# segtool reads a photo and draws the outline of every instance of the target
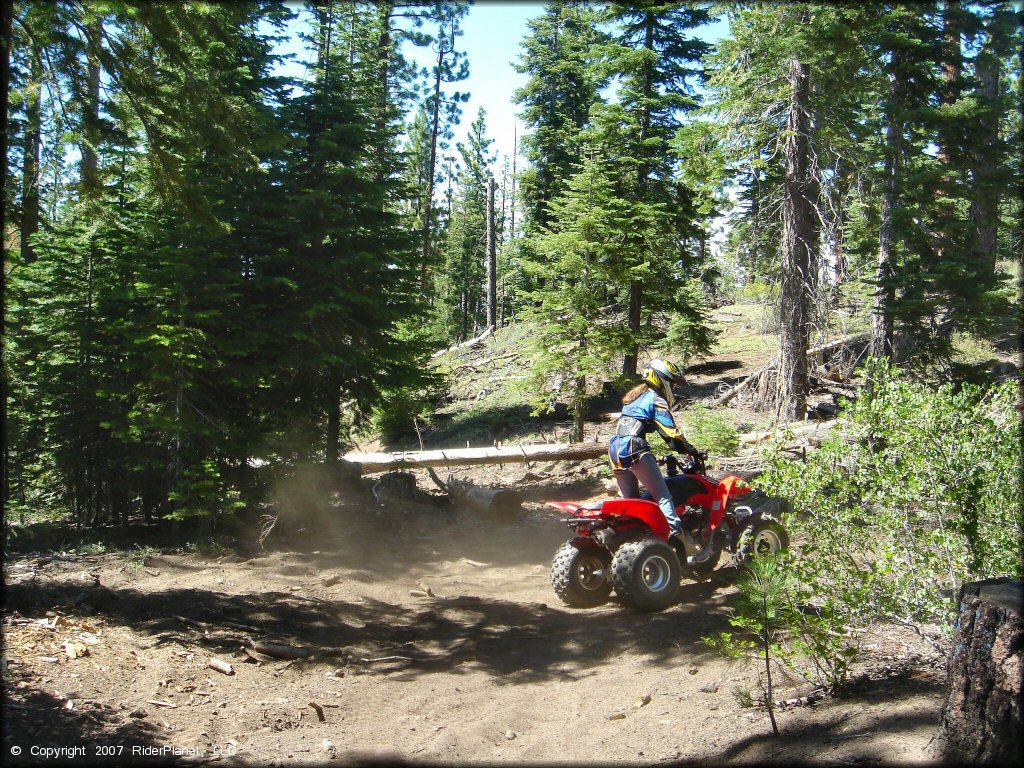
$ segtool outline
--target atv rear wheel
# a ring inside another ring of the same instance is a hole
[[[669,543],[654,539],[644,539],[625,543],[616,552],[611,563],[611,577],[615,590],[625,605],[640,611],[653,611],[665,609],[674,602],[680,583],[680,565],[674,549]]]
[[[734,562],[737,567],[742,567],[748,564],[754,556],[777,556],[789,547],[789,535],[785,528],[776,520],[770,517],[762,517],[742,532],[739,539]]]
[[[607,601],[612,589],[609,573],[612,558],[610,553],[591,539],[584,537],[578,537],[563,544],[555,554],[551,567],[551,579],[554,590],[560,599],[568,605],[575,607],[594,607]]]

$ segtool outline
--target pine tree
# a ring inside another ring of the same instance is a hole
[[[607,41],[597,26],[598,15],[585,1],[566,0],[547,4],[542,14],[526,23],[531,32],[522,42],[523,52],[515,70],[529,76],[527,84],[515,93],[515,101],[524,107],[522,117],[529,131],[522,142],[529,165],[520,176],[520,191],[528,226],[543,228],[549,221],[548,204],[564,190],[581,157],[581,131],[588,125],[590,111],[607,79],[594,65],[599,44]]]
[[[397,321],[413,314],[411,240],[400,227],[400,214],[394,201],[399,183],[396,173],[379,173],[380,143],[391,139],[377,135],[374,108],[380,106],[378,93],[360,89],[360,67],[367,65],[356,53],[368,34],[372,41],[379,32],[375,18],[353,17],[343,26],[340,14],[355,10],[346,4],[338,3],[311,8],[316,60],[306,94],[294,100],[288,117],[295,143],[286,161],[287,219],[294,227],[284,256],[286,268],[282,276],[294,284],[294,295],[288,306],[293,343],[285,365],[294,372],[294,384],[305,419],[304,432],[329,463],[337,461],[343,436],[341,401],[352,401],[353,416],[368,411],[385,389],[415,382],[420,376],[412,362],[418,350],[400,345],[393,335]]]
[[[231,510],[233,503],[224,473],[247,455],[230,416],[245,415],[248,371],[236,362],[244,358],[236,329],[247,328],[240,300],[245,272],[229,234],[241,202],[233,183],[256,164],[238,164],[238,152],[252,152],[266,119],[256,119],[269,88],[269,43],[256,32],[258,21],[281,11],[275,4],[239,4],[209,10],[202,31],[189,8],[177,14],[112,4],[96,9],[54,5],[57,21],[46,38],[50,101],[71,93],[72,102],[51,104],[69,129],[78,129],[82,148],[77,199],[53,199],[51,220],[35,240],[39,259],[17,273],[18,299],[13,311],[23,332],[13,357],[36,365],[21,367],[23,441],[17,445],[20,477],[29,474],[37,489],[68,487],[65,505],[80,523],[96,523],[111,514],[125,520],[132,505],[183,515]],[[219,132],[233,133],[241,125],[212,111],[206,124],[183,118],[189,107],[169,100],[174,84],[192,78],[203,80],[192,97],[210,96],[207,106],[234,104],[246,118],[245,140],[228,147],[215,142]],[[96,78],[106,76],[129,86],[97,99]],[[147,131],[146,115],[160,109],[165,119],[158,132]],[[233,376],[210,377],[231,360]],[[209,39],[217,44],[192,47],[183,42]],[[61,88],[77,78],[82,87]]]
[[[675,292],[663,281],[676,254],[664,247],[674,239],[684,239],[692,234],[693,222],[688,215],[690,194],[675,179],[671,141],[679,125],[680,115],[698,106],[690,81],[697,74],[700,60],[708,46],[698,38],[686,33],[710,20],[706,9],[681,7],[674,3],[633,4],[611,3],[607,10],[607,19],[619,29],[615,44],[607,46],[606,65],[621,81],[617,102],[598,112],[603,131],[614,130],[621,140],[618,160],[624,183],[623,193],[636,206],[637,218],[650,223],[660,220],[653,228],[638,226],[627,235],[633,246],[628,258],[629,272],[626,320],[633,340],[626,349],[622,367],[623,376],[635,376],[639,346],[643,341],[644,291],[655,308],[662,297],[670,302]]]
[[[486,239],[487,183],[494,160],[490,147],[493,141],[486,136],[485,112],[481,109],[471,126],[465,143],[458,143],[461,166],[450,219],[446,230],[445,263],[437,293],[439,300],[434,310],[439,314],[443,338],[458,340],[465,339],[476,333],[486,320],[484,312]]]
[[[540,258],[527,262],[525,267],[540,287],[525,295],[529,302],[523,312],[524,321],[535,323],[529,347],[533,362],[526,385],[537,410],[549,410],[560,396],[566,398],[574,418],[571,440],[582,440],[588,379],[612,373],[615,356],[629,336],[617,320],[602,307],[623,279],[631,244],[620,234],[634,224],[635,212],[632,205],[617,192],[616,166],[608,157],[608,148],[596,143],[587,147],[578,171],[569,178],[567,189],[550,203],[551,222],[533,241]]]
[[[429,270],[435,249],[434,236],[434,201],[437,172],[438,152],[447,149],[447,143],[453,136],[452,126],[458,123],[461,112],[460,104],[468,99],[468,93],[453,92],[449,95],[445,93],[445,86],[464,80],[468,75],[468,64],[464,53],[457,50],[456,40],[461,35],[460,22],[469,8],[460,4],[436,3],[433,7],[433,20],[437,26],[437,32],[433,39],[433,45],[438,57],[431,71],[433,86],[426,99],[425,106],[430,115],[430,139],[427,144],[425,186],[418,206],[422,212],[420,283],[420,295],[426,297]]]

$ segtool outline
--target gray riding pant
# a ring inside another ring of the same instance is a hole
[[[681,519],[676,513],[672,498],[656,459],[652,453],[645,453],[628,469],[614,470],[614,475],[622,498],[638,498],[641,494],[639,483],[643,486],[659,504],[672,533],[677,533],[682,527]]]

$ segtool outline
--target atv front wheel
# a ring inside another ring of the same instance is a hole
[[[742,532],[738,541],[734,563],[738,568],[747,565],[754,556],[777,556],[789,547],[789,535],[785,528],[775,519],[768,517],[762,517]]]
[[[674,601],[680,585],[680,565],[674,549],[669,543],[654,539],[644,539],[625,543],[615,553],[611,566],[611,577],[616,592],[627,606],[640,611],[656,611],[669,607]]]
[[[612,559],[610,553],[591,539],[579,537],[563,544],[554,556],[551,567],[551,579],[554,590],[560,599],[568,605],[575,607],[593,607],[606,602],[611,592],[612,586],[609,576],[609,567]]]

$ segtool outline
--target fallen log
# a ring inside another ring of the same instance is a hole
[[[489,326],[483,333],[478,336],[461,343],[452,346],[446,349],[438,351],[432,354],[430,358],[435,359],[449,352],[468,347],[474,346],[480,343],[493,333],[495,329],[494,326]]]
[[[724,393],[714,399],[709,403],[709,407],[714,408],[727,404],[739,394],[756,383],[765,372],[776,365],[776,361],[773,360],[768,363]]]
[[[217,658],[211,658],[208,662],[208,667],[229,676],[234,674],[233,666],[229,663]]]
[[[871,336],[871,332],[861,332],[840,338],[809,349],[807,353],[808,358],[814,356],[818,358],[819,362],[824,362],[825,355],[837,349],[870,341]]]
[[[510,515],[520,511],[522,504],[522,495],[514,489],[475,486],[465,483],[449,483],[450,494],[455,503],[466,506],[475,511],[489,514]]]
[[[579,461],[598,458],[606,455],[607,445],[604,441],[589,443],[563,443],[540,445],[524,445],[482,448],[454,449],[384,453],[362,452],[351,452],[342,457],[352,465],[357,465],[361,474],[366,474],[406,467],[462,466],[547,461]]]
[[[275,658],[288,659],[302,659],[307,658],[312,655],[312,651],[306,648],[267,643],[260,641],[251,641],[252,649],[258,653]]]
[[[794,427],[788,427],[776,430],[748,433],[739,435],[739,442],[743,445],[754,445],[777,436],[790,436],[797,437],[826,431],[837,425],[841,420],[836,418],[828,421],[821,421]]]

